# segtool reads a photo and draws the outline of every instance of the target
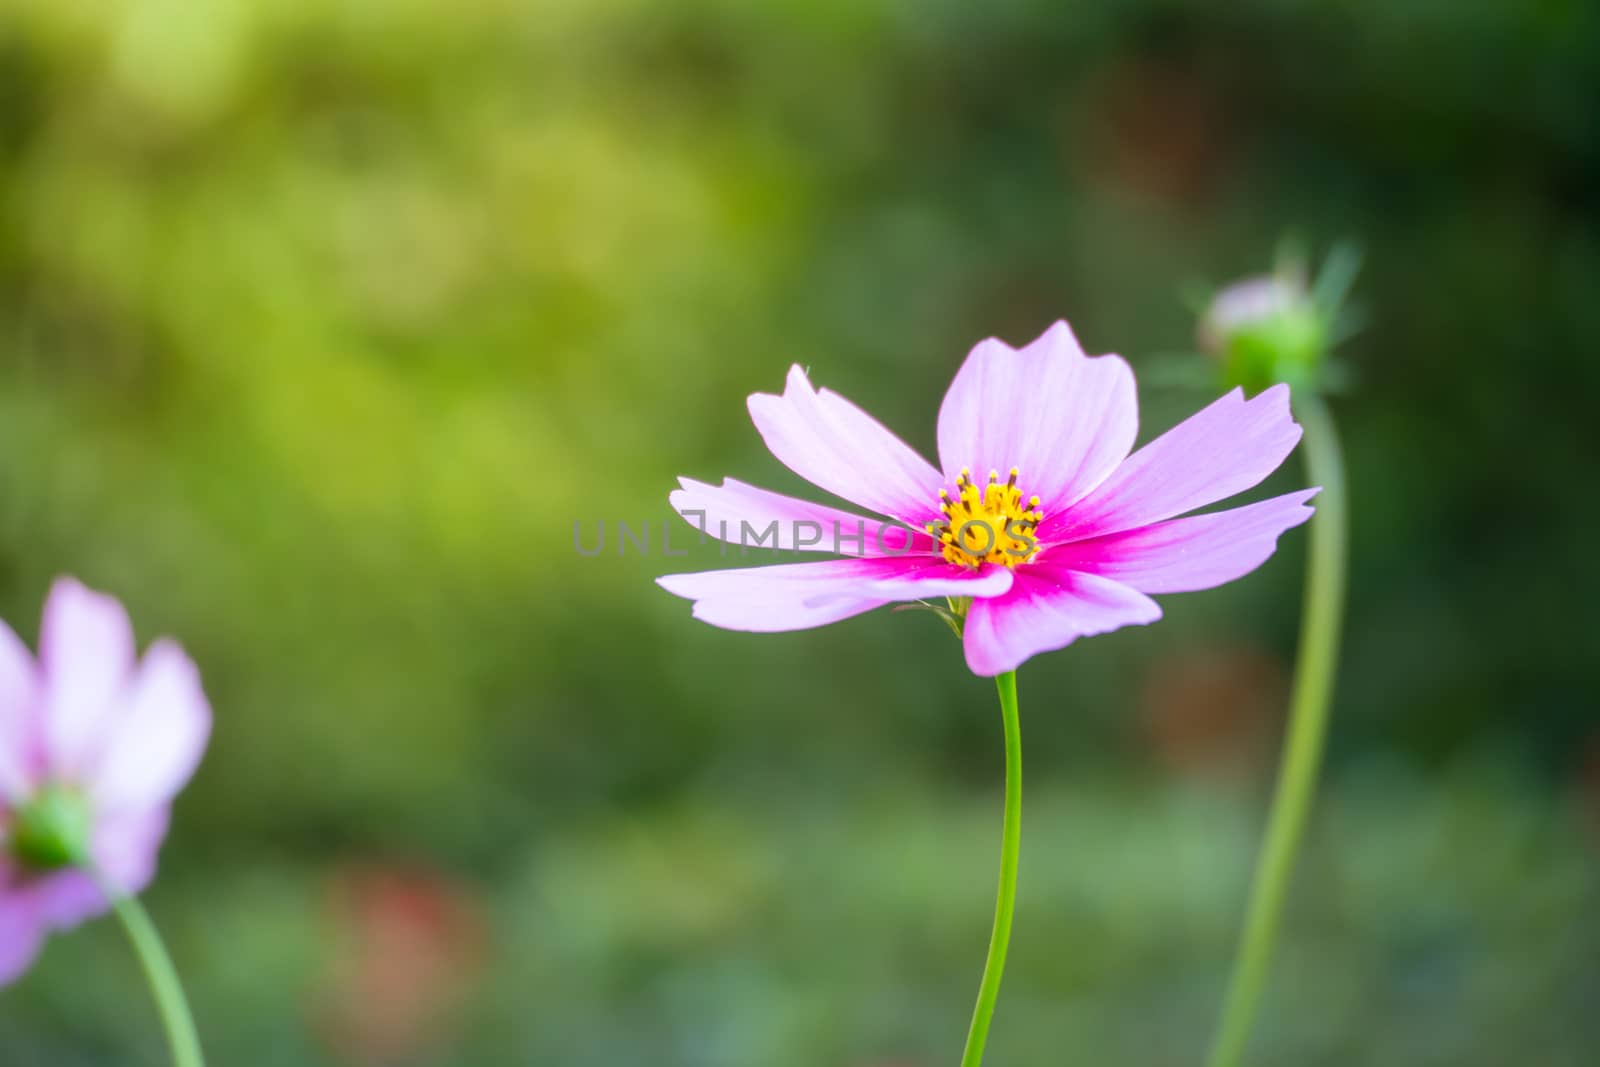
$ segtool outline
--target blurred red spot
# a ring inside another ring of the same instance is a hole
[[[427,869],[375,868],[348,869],[334,877],[330,906],[336,936],[331,974],[319,1014],[323,1032],[340,1057],[352,1063],[389,1066],[421,1061],[449,1037],[460,1008],[481,966],[485,939],[483,918],[468,892],[443,876]]]
[[[1160,660],[1149,675],[1142,694],[1143,720],[1146,736],[1161,762],[1176,770],[1233,770],[1254,762],[1268,738],[1271,724],[1282,719],[1287,692],[1286,674],[1280,661],[1259,649],[1238,644],[1188,649]]]
[[[1073,118],[1079,130],[1068,146],[1071,158],[1085,166],[1087,178],[1117,192],[1130,191],[1184,210],[1204,206],[1217,177],[1230,163],[1232,134],[1224,102],[1207,73],[1151,59],[1123,58],[1091,77],[1075,106]]]
[[[1600,850],[1600,732],[1589,740],[1578,772],[1577,787],[1580,815],[1590,832],[1590,843]]]

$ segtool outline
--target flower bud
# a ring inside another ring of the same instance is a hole
[[[1359,268],[1360,256],[1355,247],[1343,243],[1332,248],[1311,282],[1303,260],[1291,253],[1282,255],[1273,274],[1245,279],[1216,292],[1203,312],[1197,330],[1199,347],[1220,361],[1225,383],[1254,393],[1282,381],[1295,389],[1324,390],[1337,387],[1345,374],[1328,359],[1330,350],[1357,328],[1360,318],[1344,306],[1345,298]]]
[[[1228,286],[1215,296],[1199,322],[1198,339],[1201,349],[1221,360],[1228,385],[1242,385],[1251,393],[1281,381],[1296,387],[1312,385],[1317,367],[1328,345],[1329,323],[1311,298],[1301,277],[1293,273],[1251,278]]]

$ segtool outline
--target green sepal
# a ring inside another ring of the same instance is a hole
[[[963,635],[962,618],[948,608],[923,601],[917,601],[898,605],[891,610],[896,612],[911,611],[927,611],[935,614],[945,621],[955,635],[959,640]]]
[[[24,868],[37,871],[52,871],[82,865],[89,853],[92,824],[91,814],[86,800],[77,792],[60,786],[49,786],[29,798],[16,809],[8,837],[9,851]]]

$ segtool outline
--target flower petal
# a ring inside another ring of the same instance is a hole
[[[1037,534],[1045,544],[1085,539],[1145,526],[1227,498],[1255,486],[1279,466],[1298,443],[1302,431],[1291,417],[1288,386],[1279,384],[1247,401],[1237,388],[1140,449],[1119,466],[1100,486],[1069,510],[1046,516]]]
[[[103,894],[90,875],[79,869],[69,868],[40,875],[34,874],[25,891],[31,896],[33,910],[46,930],[68,930],[90,919],[106,913],[110,907]]]
[[[901,555],[911,551],[931,553],[934,542],[926,533],[896,522],[863,517],[835,508],[772,492],[729,478],[719,487],[680,477],[681,489],[669,494],[674,511],[706,535],[743,546],[867,556]]]
[[[86,788],[99,813],[136,809],[168,803],[190,779],[208,742],[212,718],[195,665],[175,642],[160,639],[149,650],[124,698],[125,710],[110,723],[100,758],[95,762]]]
[[[973,573],[935,557],[919,556],[902,558],[850,559],[671,575],[656,580],[671,593],[695,600],[694,617],[723,628],[755,632],[776,632],[811,628],[853,616],[889,602],[948,596],[988,597],[1002,594],[1012,585],[1011,571],[994,565]]]
[[[0,855],[0,987],[13,983],[25,974],[36,958],[44,942],[46,928],[34,905],[32,896],[27,892],[10,886],[15,872],[10,869],[8,861]]]
[[[8,800],[15,801],[31,791],[36,783],[39,769],[37,702],[39,689],[37,667],[28,649],[8,626],[0,621],[0,807]]]
[[[109,883],[124,895],[133,896],[142,893],[154,879],[160,850],[169,829],[171,806],[166,803],[144,810],[126,810],[101,818],[96,828],[92,848],[97,865]]]
[[[134,635],[125,610],[115,598],[89,590],[74,579],[61,579],[55,583],[46,604],[40,640],[40,660],[45,689],[43,718],[44,754],[51,772],[69,778],[78,776],[96,753],[119,696],[132,671],[135,654]]]
[[[828,390],[815,390],[798,364],[790,369],[783,395],[755,393],[748,400],[751,417],[773,455],[798,474],[823,489],[883,515],[895,517],[918,527],[939,517],[936,509],[937,491],[941,483],[940,473],[884,426],[843,397]]]
[[[1263,564],[1274,552],[1280,534],[1309,520],[1314,510],[1305,503],[1321,490],[1311,488],[1235,509],[1167,521],[1124,532],[1047,549],[1040,560],[1113,579],[1148,594],[1188,592],[1212,588],[1245,575]]]
[[[1161,608],[1142,593],[1110,579],[1053,567],[1041,560],[1019,570],[1011,590],[1004,596],[972,602],[968,610],[964,636],[965,657],[972,672],[987,677],[1013,670],[1035,654],[1065,647],[1077,638],[1108,632],[1124,626],[1150,623],[1160,618]]]
[[[1004,478],[1011,467],[1020,469],[1019,485],[1029,494],[1038,494],[1047,513],[1068,506],[1097,486],[1126,458],[1136,438],[1138,413],[1134,379],[1129,366],[1118,356],[1087,357],[1066,322],[1057,322],[1034,342],[1017,351],[993,338],[975,346],[947,391],[938,416],[938,446],[946,480],[953,483],[964,466],[981,484],[991,469]]]

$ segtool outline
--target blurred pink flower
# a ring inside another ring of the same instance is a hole
[[[121,603],[67,578],[57,581],[46,603],[37,662],[9,627],[0,622],[0,985],[15,979],[29,967],[50,930],[67,929],[109,909],[109,903],[85,867],[91,864],[118,891],[136,895],[151,882],[173,799],[193,774],[208,740],[212,717],[195,666],[175,642],[159,639],[139,661],[132,629]]]
[[[1038,653],[1063,647],[1077,638],[1158,620],[1162,611],[1149,595],[1201,590],[1238,578],[1270,558],[1280,533],[1309,519],[1312,489],[1213,514],[1175,518],[1253,487],[1279,466],[1301,438],[1283,385],[1246,400],[1237,388],[1130,456],[1138,426],[1133,371],[1117,356],[1087,357],[1066,324],[1060,321],[1020,351],[992,338],[976,345],[953,381],[939,411],[937,436],[942,472],[843,396],[814,389],[799,366],[791,368],[783,395],[756,394],[748,400],[752,418],[774,456],[813,484],[892,520],[884,522],[727,480],[719,487],[684,479],[670,498],[676,510],[722,540],[761,539],[780,548],[838,552],[856,558],[664,576],[661,586],[694,602],[694,617],[727,629],[761,632],[800,630],[841,620],[891,602],[946,597],[963,612],[965,660],[977,675],[1004,674]]]

